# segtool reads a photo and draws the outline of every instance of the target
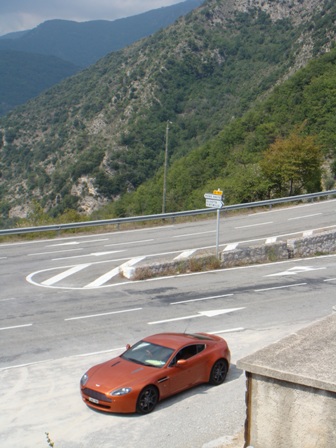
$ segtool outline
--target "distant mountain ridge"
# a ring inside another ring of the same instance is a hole
[[[65,20],[49,20],[18,36],[14,33],[8,39],[4,35],[0,40],[0,50],[14,50],[55,56],[83,68],[94,63],[99,59],[109,53],[125,47],[140,39],[146,37],[160,29],[168,26],[181,16],[186,14],[202,4],[205,0],[186,0],[179,3],[133,16],[112,21],[102,20],[97,20],[85,22],[77,22]]]
[[[202,4],[205,0],[187,0],[180,3],[150,11],[134,16],[113,21],[101,20],[90,21],[82,23],[64,20],[49,20],[30,30],[13,33],[0,37],[0,115],[4,115],[18,105],[26,102],[46,89],[86,67],[94,63],[107,54],[121,49],[134,42],[170,25],[181,16],[186,14]]]
[[[0,209],[6,219],[30,214],[36,204],[51,217],[58,217],[68,210],[89,214],[108,204],[117,216],[157,213],[161,211],[164,152],[167,121],[171,121],[169,137],[169,164],[166,211],[172,211],[203,207],[203,193],[226,184],[229,194],[225,192],[227,203],[234,197],[232,190],[242,192],[237,200],[252,200],[267,194],[267,185],[263,185],[262,191],[254,188],[258,172],[256,162],[260,154],[276,139],[287,137],[296,125],[319,138],[329,167],[334,165],[330,174],[336,175],[335,113],[336,57],[335,2],[331,0],[274,0],[270,3],[259,0],[206,0],[201,7],[181,18],[169,27],[120,51],[111,53],[81,72],[67,79],[0,119]],[[256,113],[254,110],[295,75],[295,80]],[[299,70],[315,59],[308,70]],[[131,203],[132,194],[138,200]]]

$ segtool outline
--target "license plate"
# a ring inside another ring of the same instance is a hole
[[[96,404],[99,404],[99,400],[95,399],[91,397],[89,397],[89,401]]]

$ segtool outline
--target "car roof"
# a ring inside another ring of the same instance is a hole
[[[171,348],[176,349],[189,343],[200,343],[205,340],[210,341],[214,341],[214,338],[209,335],[205,333],[196,333],[192,334],[186,333],[161,333],[153,335],[144,338],[143,340],[156,344]]]

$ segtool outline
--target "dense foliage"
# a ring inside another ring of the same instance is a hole
[[[310,63],[282,85],[276,88],[270,96],[250,110],[241,118],[226,126],[218,136],[172,164],[169,169],[167,184],[167,211],[204,207],[203,194],[219,187],[223,190],[227,203],[239,203],[321,190],[322,173],[325,186],[329,188],[333,187],[336,174],[336,142],[335,138],[336,118],[334,112],[336,108],[336,48],[329,53]],[[124,196],[122,201],[114,205],[116,214],[125,215],[155,213],[159,213],[162,195],[163,173],[161,172],[152,180],[142,185],[134,194]],[[322,172],[322,160],[332,161],[331,170]]]
[[[303,63],[302,54],[308,51],[302,36],[311,36],[311,53],[323,53],[331,47],[330,36],[335,36],[329,16],[335,16],[336,8],[329,0],[325,2],[325,12],[310,12],[314,20],[292,22],[289,17],[273,21],[265,11],[254,9],[244,12],[228,10],[225,1],[209,0],[198,11],[188,15],[174,25],[122,51],[110,55],[88,69],[56,86],[39,97],[0,120],[0,205],[4,221],[8,223],[11,206],[23,207],[35,198],[50,218],[57,219],[70,209],[82,212],[87,198],[93,197],[99,205],[113,202],[93,216],[160,213],[162,204],[163,167],[167,125],[169,121],[169,165],[167,183],[167,211],[204,207],[203,193],[219,187],[225,192],[226,202],[235,203],[319,189],[321,185],[321,153],[325,166],[331,166],[331,172],[323,174],[323,186],[332,186],[335,172],[334,112],[335,108],[335,49],[311,62],[308,66],[289,77]],[[289,159],[286,173],[275,173],[267,168],[282,150],[284,159],[294,152],[297,163]],[[318,47],[317,42],[324,42],[328,35],[327,47]],[[312,168],[301,170],[309,162]],[[308,151],[316,155],[311,160]],[[324,28],[319,32],[321,20]]]
[[[72,75],[80,69],[73,64],[53,56],[46,56],[33,53],[29,54],[22,52],[0,50],[0,115],[5,114],[16,106],[25,102],[63,79]]]

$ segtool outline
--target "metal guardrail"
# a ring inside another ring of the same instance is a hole
[[[160,214],[139,216],[135,217],[120,218],[74,223],[59,224],[33,227],[28,227],[0,230],[0,236],[19,234],[25,234],[39,232],[55,231],[57,232],[70,229],[108,225],[118,225],[128,223],[156,220],[173,219],[178,217],[193,216],[203,214],[212,213],[218,210],[217,208],[208,208],[204,209]],[[326,196],[336,195],[336,190],[330,190],[328,191],[320,192],[309,194],[300,195],[262,201],[224,206],[220,210],[220,212],[249,208],[270,206],[288,202],[298,202]]]

